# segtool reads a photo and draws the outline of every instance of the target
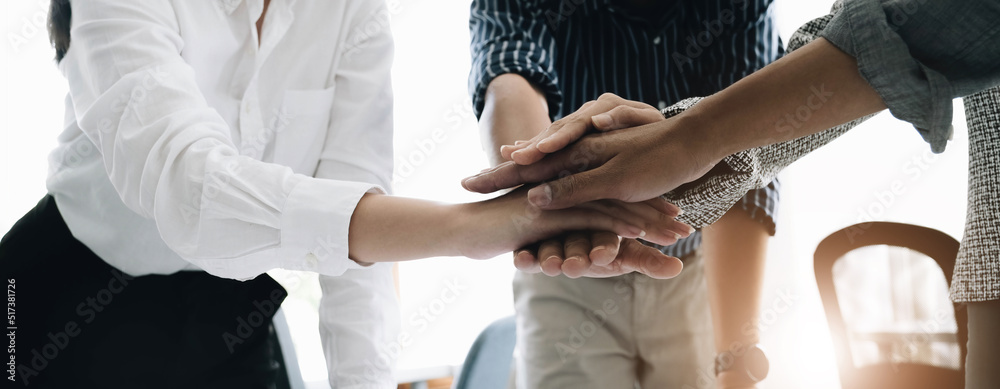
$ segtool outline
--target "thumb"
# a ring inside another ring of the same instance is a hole
[[[562,209],[595,200],[610,198],[615,198],[615,188],[609,188],[601,182],[609,182],[603,177],[608,169],[599,168],[570,175],[532,188],[528,193],[528,199],[531,204],[541,209]]]
[[[652,247],[646,246],[633,239],[623,239],[620,252],[620,256],[623,268],[637,271],[655,279],[667,279],[675,277],[680,274],[683,268],[683,263],[677,258],[669,256]]]
[[[596,115],[591,118],[594,128],[600,131],[608,131],[620,129],[640,126],[663,120],[665,119],[660,112],[651,108],[639,108],[625,105],[621,105],[603,114]]]

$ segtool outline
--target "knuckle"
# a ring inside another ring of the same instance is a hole
[[[555,188],[559,197],[569,197],[573,196],[576,192],[577,183],[577,179],[571,175],[559,181],[559,185],[555,185]]]
[[[621,99],[620,97],[614,94],[609,92],[605,92],[599,96],[598,101],[607,102],[613,102],[617,101]]]

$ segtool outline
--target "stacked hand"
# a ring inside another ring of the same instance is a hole
[[[560,209],[600,199],[615,199],[628,202],[650,200],[678,185],[702,176],[712,164],[698,164],[684,148],[664,147],[665,120],[659,111],[646,104],[626,100],[606,93],[599,99],[585,104],[576,112],[556,122],[533,139],[502,147],[500,154],[509,161],[463,181],[465,189],[482,193],[559,178],[532,188],[527,195],[530,202],[541,209]],[[621,237],[611,232],[577,232],[552,239],[515,252],[515,267],[527,272],[543,272],[548,275],[566,274],[571,277],[608,277],[636,271],[658,278],[665,278],[645,265],[673,259],[631,237]],[[691,228],[677,222],[685,228],[670,239],[653,243],[669,245],[693,232]],[[636,127],[626,131],[612,131],[632,127]]]
[[[675,243],[678,237],[689,235],[690,227],[674,220],[680,209],[660,198],[634,203],[611,200],[597,200],[558,210],[542,210],[529,203],[526,196],[527,188],[522,188],[488,201],[461,205],[467,209],[458,214],[469,216],[458,221],[457,238],[449,240],[458,242],[458,255],[474,258],[489,258],[515,247],[521,247],[556,237],[571,231],[595,230],[608,232],[589,234],[569,232],[564,246],[548,242],[542,243],[542,253],[557,253],[560,258],[564,255],[574,259],[563,265],[571,274],[597,276],[621,274],[637,270],[656,278],[672,278],[680,272],[682,265],[677,258],[667,256],[654,249],[637,243],[638,238],[664,245]],[[527,264],[521,252],[518,261],[519,267],[531,270],[533,264]],[[596,252],[597,266],[592,266],[589,254]],[[625,240],[619,249],[619,235]]]
[[[559,209],[598,199],[616,199],[629,202],[648,200],[704,175],[719,161],[704,158],[715,153],[700,152],[711,147],[705,140],[687,135],[692,131],[678,131],[693,124],[682,119],[666,119],[653,107],[605,93],[597,100],[585,104],[576,112],[552,124],[548,129],[529,141],[504,147],[502,154],[512,160],[465,180],[462,184],[467,190],[486,193],[523,184],[546,182],[531,189],[528,196],[533,204],[543,209]]]

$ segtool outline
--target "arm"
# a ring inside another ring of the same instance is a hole
[[[877,35],[859,23],[854,30],[845,27],[851,8],[834,19],[840,28],[822,30],[831,17],[819,19],[801,29],[799,43],[811,41],[821,30],[829,38],[841,40],[836,47],[825,39],[818,39],[717,94],[661,125],[655,137],[644,130],[633,134],[658,141],[660,147],[633,151],[645,160],[659,160],[674,174],[658,177],[659,182],[638,183],[646,174],[633,174],[637,182],[625,182],[631,191],[617,191],[599,183],[608,176],[643,164],[623,155],[621,148],[597,156],[594,165],[605,171],[580,173],[535,189],[531,196],[553,208],[591,197],[640,199],[699,178],[724,158],[723,177],[711,176],[706,187],[722,193],[699,191],[690,197],[696,202],[709,203],[706,216],[690,211],[686,220],[697,226],[717,219],[747,187],[763,185],[766,177],[856,125],[860,118],[889,106],[894,115],[906,118],[906,112],[921,112],[913,123],[928,122],[932,128],[922,133],[936,151],[941,151],[947,132],[940,122],[950,122],[950,100],[954,93],[972,92],[996,84],[1000,75],[996,33],[987,19],[994,20],[1000,13],[997,3],[944,2],[909,4],[921,16],[899,26],[896,36],[888,26],[876,26]],[[569,128],[558,123],[528,144],[522,144],[513,159],[519,163],[531,163],[540,159],[543,153],[558,150],[593,126],[599,128],[615,123],[615,116],[596,116],[617,106],[609,100],[608,104],[589,107]],[[554,155],[546,165],[533,171],[512,166],[492,174],[490,180],[465,182],[468,189],[488,191],[492,185],[503,186],[512,172],[535,179],[568,163]],[[903,65],[886,64],[847,54],[843,49],[866,53],[879,50],[881,44],[902,45],[923,53],[920,61],[907,55]],[[953,49],[921,50],[936,46],[918,32],[937,31],[942,28]],[[935,20],[939,14],[953,15],[969,22],[954,26]],[[869,84],[879,69],[896,82]],[[888,15],[880,8],[867,14],[870,19],[886,21]],[[919,64],[923,62],[949,64],[936,70]],[[932,101],[931,106],[915,104],[911,100]],[[860,0],[848,4],[872,4],[877,2]],[[623,144],[629,139],[608,139]],[[898,84],[907,84],[906,88],[892,89]],[[962,76],[955,69],[969,70]],[[851,31],[856,31],[860,37],[851,37]],[[850,45],[863,45],[866,51]],[[577,188],[574,194],[562,193]],[[802,111],[805,119],[795,117]]]
[[[659,270],[673,267],[663,265],[676,264],[677,259],[665,255],[632,239],[621,240],[615,233],[604,231],[574,232],[565,237],[542,242],[533,249],[525,249],[514,251],[515,266],[523,271],[534,272],[541,271],[553,276],[563,273],[570,277],[591,276],[603,277],[637,271],[656,277],[673,276]],[[484,108],[479,122],[484,146],[493,165],[503,161],[499,145],[514,143],[517,139],[529,139],[551,123],[548,117],[546,100],[540,91],[521,76],[516,74],[503,74],[492,80],[486,90]],[[690,228],[677,223],[673,229],[678,235],[686,236],[690,234]]]
[[[479,119],[482,141],[491,165],[495,166],[504,161],[506,156],[501,155],[500,146],[532,138],[550,125],[550,106],[557,107],[561,97],[552,68],[555,41],[550,34],[546,23],[539,23],[540,9],[531,2],[474,1],[470,15],[470,26],[472,42],[472,68],[469,85],[474,107]],[[516,267],[524,271],[535,272],[542,271],[549,275],[564,273],[572,277],[599,274],[596,267],[591,271],[591,259],[606,269],[619,256],[619,237],[611,232],[594,231],[590,232],[576,232],[566,237],[550,240],[514,253]],[[631,239],[622,244],[637,246],[624,251],[634,254],[629,258],[621,258],[616,265],[626,262],[625,266],[617,266],[618,271],[629,271],[653,267],[656,262],[676,261]],[[687,226],[679,226],[678,233],[684,236],[689,235]]]
[[[592,202],[576,207],[559,210],[542,210],[528,203],[525,187],[490,200],[465,204],[441,204],[422,200],[372,194],[364,196],[358,205],[350,225],[350,257],[360,262],[377,262],[398,261],[437,256],[460,256],[485,259],[573,230],[605,230],[630,238],[641,238],[654,242],[672,242],[675,238],[673,230],[679,225],[669,216],[673,206],[660,198],[640,203],[627,203],[614,200]]]
[[[716,353],[736,352],[759,342],[759,335],[756,329],[769,232],[765,226],[754,220],[747,211],[738,206],[728,211],[720,220],[702,230],[706,280],[713,322]],[[718,378],[718,388],[735,388],[744,383],[732,374],[723,373]]]
[[[535,205],[545,208],[557,208],[594,198],[615,198],[627,201],[639,201],[662,194],[705,175],[725,157],[748,148],[781,142],[816,133],[852,119],[875,112],[884,107],[878,95],[858,74],[852,58],[826,42],[817,41],[796,51],[714,95],[702,100],[676,117],[625,131],[615,131],[582,139],[567,148],[570,132],[581,134],[592,125],[599,128],[613,128],[618,118],[596,116],[626,103],[616,96],[604,96],[579,116],[567,119],[567,124],[581,129],[556,133],[555,137],[536,141],[539,150],[560,150],[541,163],[536,163],[542,156],[526,146],[512,154],[514,161],[531,165],[507,164],[504,168],[467,179],[463,184],[467,189],[484,192],[525,182],[540,182],[556,176],[559,171],[573,168],[577,163],[571,155],[594,149],[589,164],[593,169],[549,182],[533,189],[529,195]],[[810,85],[826,86],[827,101],[815,106],[808,120],[799,122],[797,126],[775,126],[786,114],[817,99]],[[739,191],[725,209],[744,193],[745,189]],[[761,186],[768,181],[758,180],[757,185]],[[624,181],[614,177],[627,177]]]
[[[423,204],[414,209],[391,207],[355,211],[364,196],[380,197],[365,204],[384,203],[414,206],[413,200],[399,199],[385,200],[380,187],[365,182],[315,178],[293,173],[290,168],[242,156],[231,138],[231,129],[206,102],[197,85],[193,69],[179,56],[184,43],[169,3],[147,2],[78,1],[71,4],[74,8],[73,43],[60,65],[68,79],[78,123],[100,152],[109,177],[125,204],[141,215],[154,220],[166,244],[185,259],[218,276],[245,279],[273,268],[311,271],[334,276],[361,266],[348,256],[356,251],[366,260],[370,251],[409,259],[423,256],[495,253],[502,246],[508,251],[523,244],[526,237],[541,239],[565,229],[592,228],[609,229],[631,237],[639,234],[610,211],[621,206],[609,203],[574,210],[571,215],[542,213],[515,227],[506,226],[504,240],[481,248],[457,247],[453,241],[432,251],[394,247],[385,249],[381,237],[397,235],[423,237],[422,233],[437,231],[436,240],[450,235],[444,231],[457,223],[426,223],[447,216],[461,217],[466,224],[470,215],[503,219],[529,208],[514,195],[468,207],[450,206],[447,214],[438,206]],[[385,209],[397,210],[400,220],[412,221],[424,215],[421,224],[392,223],[394,216]],[[649,227],[651,236],[663,236],[653,222]],[[639,229],[647,227],[638,216]],[[571,218],[554,221],[558,215]],[[391,259],[384,256],[371,261]]]
[[[549,117],[547,100],[541,90],[518,74],[507,73],[498,76],[491,81],[485,92],[484,105],[479,121],[482,143],[492,167],[505,161],[500,152],[501,146],[533,138],[552,123]]]

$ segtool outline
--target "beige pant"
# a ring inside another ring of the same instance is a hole
[[[641,275],[629,275],[605,279],[550,277],[540,274],[517,273],[513,284],[517,323],[517,347],[515,351],[515,371],[510,382],[520,389],[586,389],[631,389],[638,387],[645,389],[698,389],[714,387],[713,361],[714,355],[711,320],[700,251],[685,258],[685,268],[681,275],[671,280],[657,280]]]

